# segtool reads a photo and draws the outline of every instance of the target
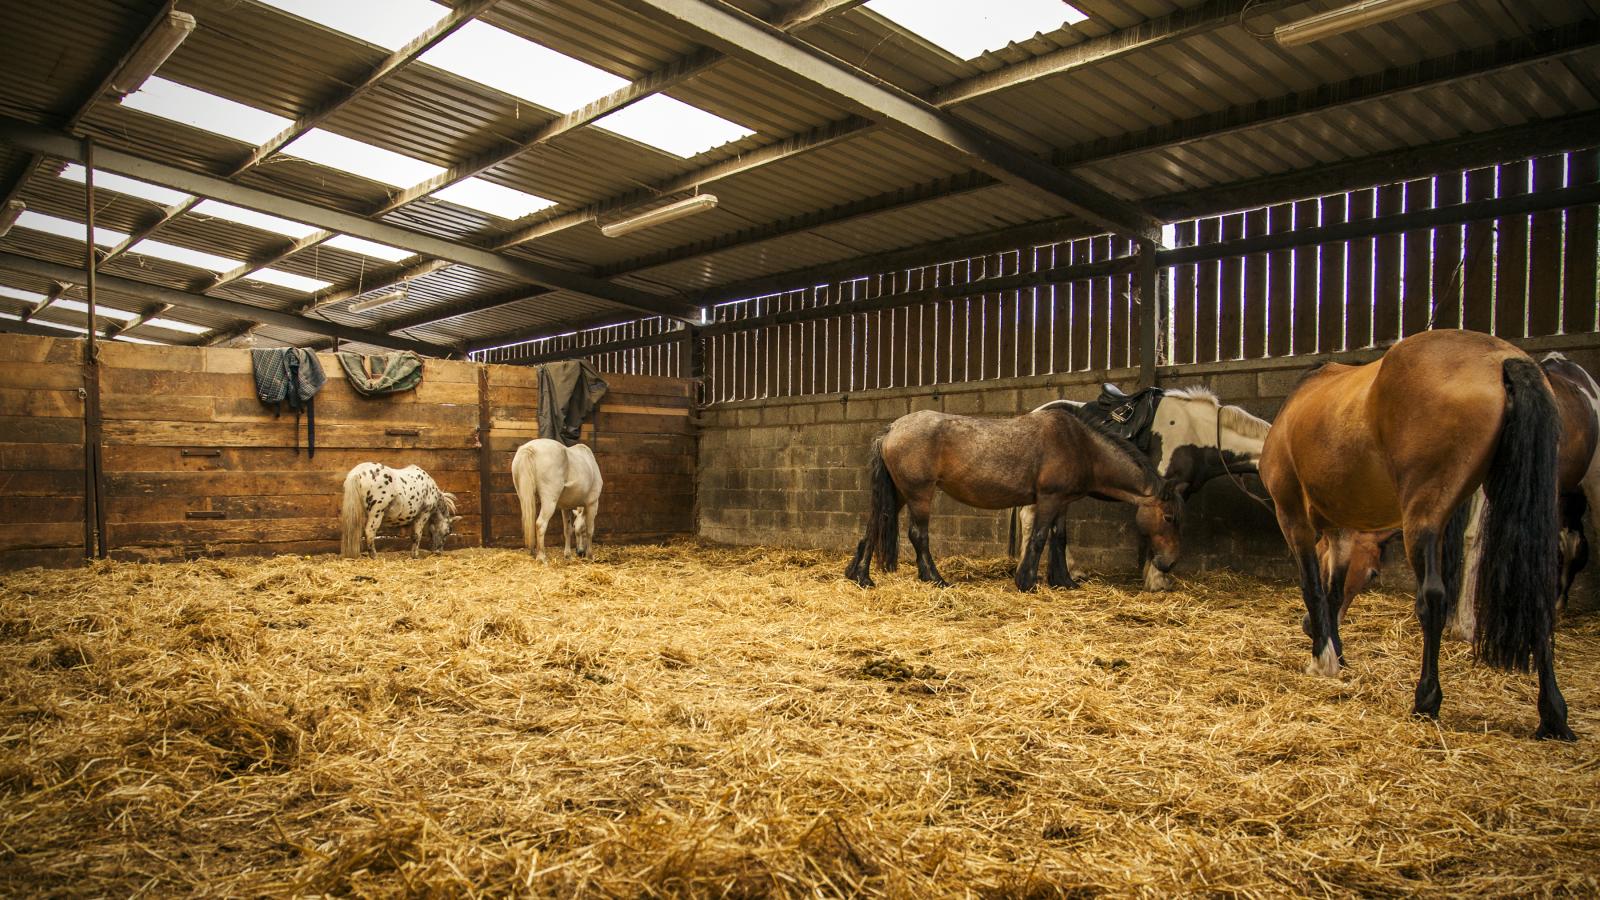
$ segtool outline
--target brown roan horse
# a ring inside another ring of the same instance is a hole
[[[1574,739],[1554,672],[1552,636],[1557,576],[1556,478],[1559,423],[1552,393],[1541,370],[1526,354],[1501,339],[1473,332],[1440,329],[1408,337],[1375,362],[1363,366],[1327,365],[1308,374],[1287,399],[1265,441],[1259,473],[1275,502],[1280,528],[1298,561],[1312,655],[1308,671],[1335,677],[1343,658],[1333,597],[1342,597],[1346,568],[1334,568],[1325,593],[1315,546],[1320,535],[1403,527],[1406,555],[1419,581],[1415,607],[1424,635],[1422,666],[1412,709],[1415,714],[1436,718],[1442,700],[1437,661],[1444,621],[1460,594],[1463,542],[1470,495],[1482,485],[1488,507],[1480,537],[1485,548],[1476,583],[1478,629],[1473,646],[1481,661],[1506,670],[1538,669],[1539,738]]]
[[[1074,500],[1087,496],[1135,504],[1137,528],[1150,539],[1155,562],[1164,572],[1177,557],[1183,491],[1158,476],[1150,460],[1130,444],[1091,428],[1065,410],[1047,409],[1008,419],[974,418],[924,410],[898,418],[874,443],[871,460],[872,504],[865,534],[845,575],[867,588],[873,585],[868,571],[875,554],[884,570],[894,570],[898,560],[897,520],[902,504],[909,509],[908,537],[916,553],[919,579],[947,587],[928,548],[928,528],[933,500],[939,489],[967,505],[989,510],[1035,504],[1035,525],[1014,578],[1019,590],[1031,591],[1037,583],[1039,558],[1048,538],[1052,556],[1061,555],[1060,565],[1051,567],[1051,587],[1073,587],[1065,563],[1065,510]]]

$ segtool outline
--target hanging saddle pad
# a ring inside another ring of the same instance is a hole
[[[340,351],[337,356],[351,386],[355,391],[363,396],[372,396],[402,392],[413,389],[421,382],[423,375],[423,361],[415,352],[407,351],[373,355],[365,355],[349,351]]]

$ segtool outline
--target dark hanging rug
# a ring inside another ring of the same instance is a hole
[[[304,409],[307,423],[307,444],[308,456],[315,457],[315,429],[314,397],[326,381],[326,376],[314,351],[297,348],[252,349],[252,365],[257,395],[261,402],[274,408],[274,417],[281,416],[285,403],[295,414],[294,449],[298,455],[298,433],[300,414]]]

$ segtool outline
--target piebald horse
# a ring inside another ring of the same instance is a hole
[[[909,507],[908,537],[916,552],[919,579],[948,587],[937,569],[927,541],[932,502],[939,489],[969,506],[995,510],[1032,503],[1044,528],[1031,535],[1014,579],[1019,590],[1031,591],[1037,583],[1039,558],[1052,527],[1061,530],[1067,505],[1087,495],[1136,505],[1136,525],[1154,546],[1154,565],[1165,570],[1177,556],[1182,497],[1137,449],[1126,442],[1085,425],[1065,410],[1043,410],[1008,419],[981,419],[923,410],[899,418],[874,441],[870,465],[872,499],[866,532],[845,575],[865,587],[873,586],[868,572],[874,555],[880,555],[880,568],[893,571],[898,561],[897,519],[902,505]],[[1073,587],[1064,560],[1051,559],[1050,586]]]
[[[1501,339],[1475,332],[1439,329],[1404,338],[1377,361],[1361,366],[1331,364],[1309,372],[1287,399],[1266,440],[1259,470],[1276,506],[1280,528],[1298,561],[1312,655],[1309,673],[1336,676],[1343,658],[1338,623],[1329,595],[1342,596],[1347,569],[1334,568],[1325,593],[1316,548],[1319,535],[1402,527],[1407,555],[1419,582],[1415,605],[1424,636],[1422,665],[1412,713],[1436,718],[1442,701],[1437,662],[1444,622],[1460,593],[1462,548],[1470,496],[1482,485],[1487,499],[1476,593],[1479,628],[1473,645],[1479,660],[1502,669],[1539,672],[1539,738],[1574,739],[1554,670],[1552,633],[1557,584],[1557,460],[1559,421],[1552,392],[1540,368],[1525,353]]]
[[[1584,512],[1590,508],[1600,509],[1600,385],[1582,368],[1557,352],[1548,353],[1540,362],[1553,392],[1561,422],[1558,456],[1558,483],[1560,494],[1560,594],[1563,604],[1568,601],[1572,583],[1587,562],[1589,551],[1583,523]],[[1377,547],[1391,532],[1375,534],[1357,533],[1347,539],[1350,562],[1340,617],[1353,599],[1379,572]],[[1462,594],[1447,625],[1447,635],[1471,642],[1474,631],[1474,580],[1470,577],[1463,583]],[[1481,531],[1482,509],[1481,491],[1474,496],[1473,513],[1466,532],[1469,537],[1468,574],[1475,572],[1481,545],[1469,539]],[[1324,568],[1325,578],[1338,563],[1339,552],[1330,542]]]
[[[1214,478],[1256,473],[1270,423],[1235,405],[1223,405],[1214,393],[1202,385],[1164,390],[1150,429],[1149,454],[1160,476],[1179,487],[1186,501]],[[1169,591],[1175,585],[1169,573],[1155,564],[1146,547],[1141,547],[1145,588],[1150,591]],[[1072,579],[1081,580],[1082,576],[1074,569],[1063,529],[1052,537],[1051,566],[1059,558],[1064,559]],[[1019,509],[1018,533],[1030,536],[1035,512],[1031,506]],[[1075,412],[1083,405],[1080,401],[1058,400],[1041,405],[1035,411],[1057,408]]]

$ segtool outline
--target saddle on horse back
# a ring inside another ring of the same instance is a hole
[[[1098,399],[1083,404],[1077,411],[1078,417],[1087,424],[1130,441],[1141,451],[1148,453],[1150,436],[1157,409],[1164,392],[1160,387],[1150,387],[1129,396],[1112,383],[1103,383]]]

